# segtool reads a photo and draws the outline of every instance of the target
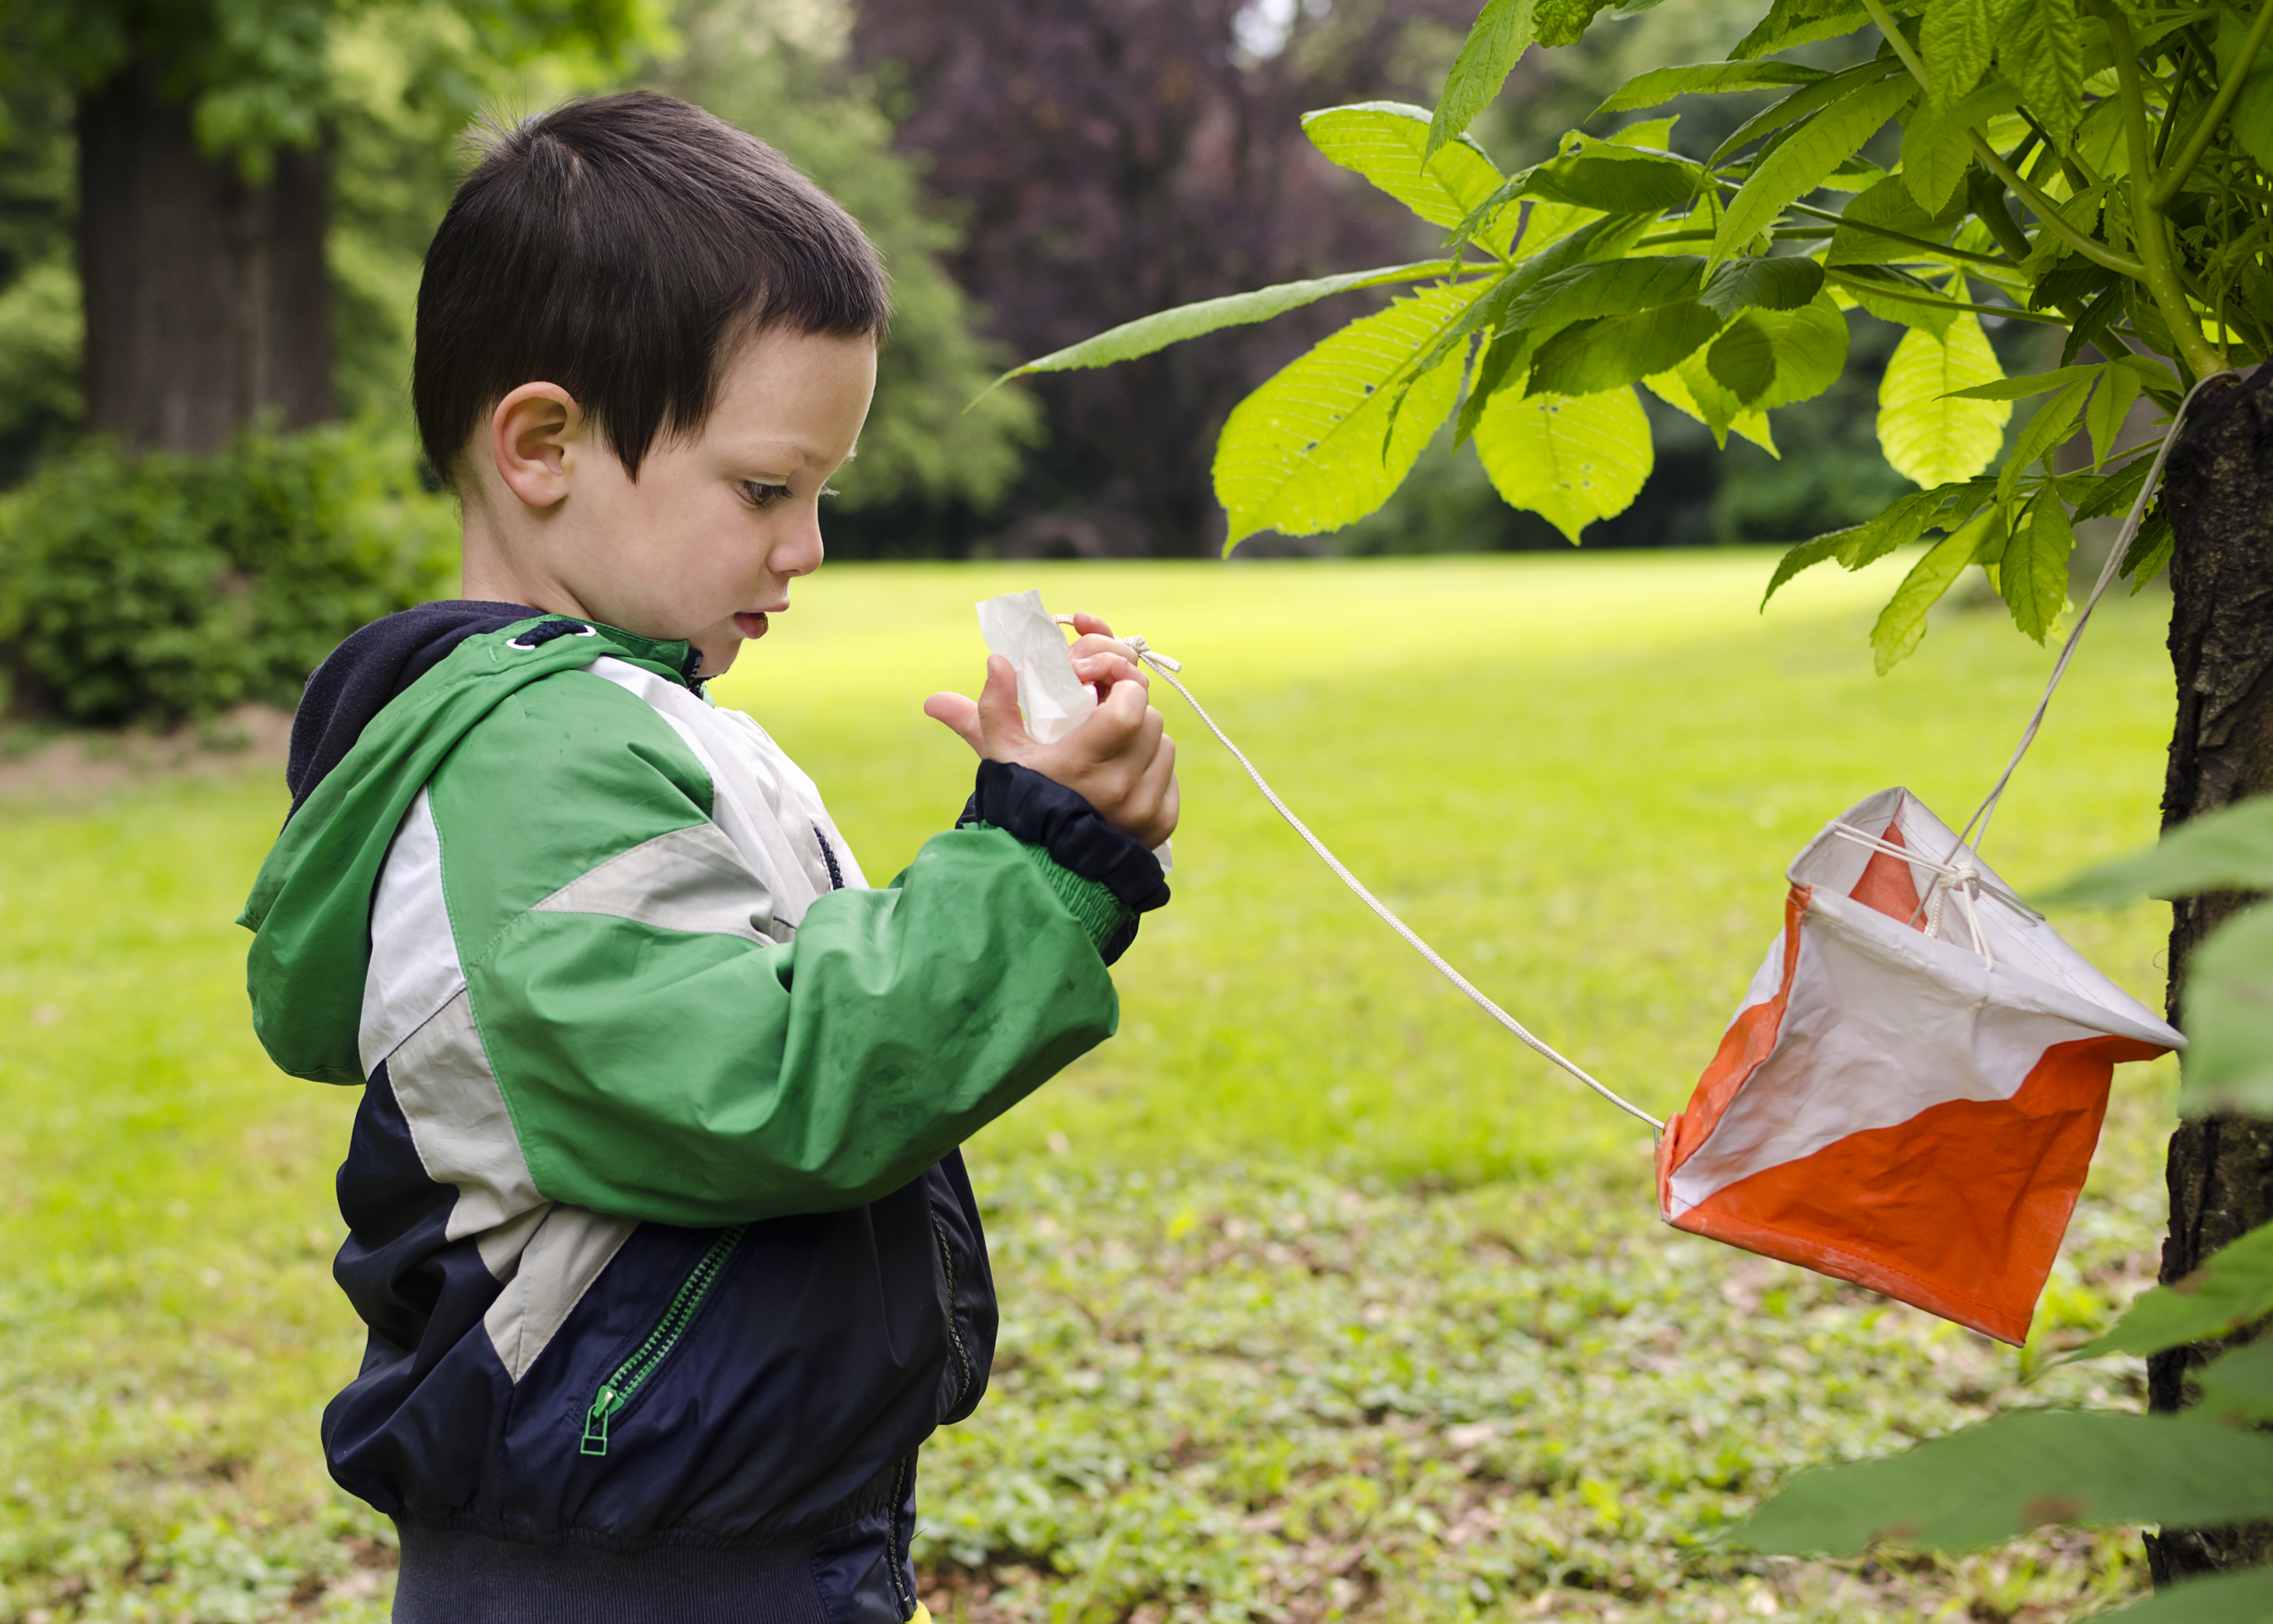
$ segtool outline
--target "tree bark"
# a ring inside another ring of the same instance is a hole
[[[2164,500],[2174,524],[2175,545],[2170,568],[2174,608],[2168,642],[2177,678],[2178,708],[2163,804],[2164,830],[2228,803],[2273,790],[2273,367],[2261,367],[2243,383],[2214,384],[2202,394],[2168,466]],[[2167,1284],[2194,1270],[2210,1253],[2273,1217],[2273,1121],[2224,1115],[2183,1122],[2169,1143],[2167,1176],[2172,1216],[2158,1277]],[[2195,1575],[2273,1561],[2273,1523],[2214,1530],[2166,1531],[2146,1541],[2153,1578],[2160,1585]],[[2224,891],[2175,902],[2169,951],[2169,1007],[2178,1019],[2188,958],[2208,935],[2252,898]],[[2269,1327],[2261,1325],[2224,1343],[2175,1349],[2149,1359],[2149,1408],[2174,1411],[2197,1398],[2189,1373],[2232,1341],[2246,1340]]]
[[[266,180],[250,184],[234,158],[211,159],[199,149],[186,110],[159,95],[152,70],[138,65],[84,96],[79,104],[79,252],[86,308],[85,383],[88,426],[118,435],[133,447],[207,454],[266,412],[290,430],[334,417],[332,328],[324,242],[329,211],[329,150],[278,151]]]

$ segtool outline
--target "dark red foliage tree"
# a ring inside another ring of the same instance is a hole
[[[928,155],[933,191],[960,207],[967,237],[950,268],[990,312],[991,332],[1024,360],[1164,307],[1355,265],[1422,257],[1430,246],[1402,209],[1315,154],[1299,132],[1301,112],[1360,99],[1429,100],[1467,19],[1464,0],[856,0],[855,55],[889,86],[903,145]],[[1241,395],[1327,330],[1364,308],[1354,295],[1288,320],[1178,348],[1125,366],[1039,380],[1051,435],[1015,499],[1005,545],[1015,551],[1085,554],[1214,554],[1223,536],[1208,477],[1214,435]]]

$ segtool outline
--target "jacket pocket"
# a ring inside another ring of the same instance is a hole
[[[964,1322],[960,1299],[963,1279],[969,1272],[969,1262],[958,1263],[957,1252],[948,1225],[934,1203],[929,1214],[942,1271],[942,1306],[949,1346],[949,1362],[941,1381],[940,1410],[942,1420],[958,1419],[971,1412],[977,1396],[974,1391],[977,1361],[971,1334]]]
[[[936,1408],[937,1424],[953,1424],[971,1415],[984,1395],[991,1369],[998,1327],[994,1287],[979,1209],[957,1152],[952,1152],[926,1174],[924,1184],[934,1260],[935,1284],[943,1317],[944,1354]]]
[[[603,1380],[586,1412],[579,1453],[604,1457],[609,1451],[609,1428],[614,1416],[629,1406],[671,1357],[695,1320],[749,1227],[743,1223],[720,1231],[679,1285],[660,1317],[633,1352]]]

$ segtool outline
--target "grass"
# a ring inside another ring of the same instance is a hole
[[[1163,695],[1187,785],[1172,905],[1123,963],[1123,1033],[974,1144],[1007,1308],[1003,1357],[988,1403],[927,1452],[921,1556],[943,1620],[1624,1618],[2073,1617],[2139,1583],[2121,1536],[2040,1540],[1965,1560],[1886,1567],[1748,1562],[1699,1542],[1802,1462],[1887,1449],[2010,1399],[2127,1398],[2134,1379],[2112,1363],[2014,1387],[2034,1363],[1862,1293],[1661,1230],[1652,1221],[1645,1135],[1491,1028],[1335,886],[1172,695]],[[1153,638],[1312,825],[1429,938],[1580,1063],[1660,1113],[1678,1108],[1780,918],[1782,863],[1819,823],[1887,783],[1906,782],[1954,822],[1993,777],[2050,661],[1991,613],[1948,613],[1911,664],[1877,680],[1863,637],[1887,575],[1804,577],[1758,618],[1764,555],[1728,553],[1377,563],[836,568],[814,580],[720,695],[754,712],[815,775],[872,876],[889,876],[962,801],[968,752],[917,710],[932,687],[971,686],[981,663],[971,600],[1027,585]],[[277,1077],[244,1030],[236,907],[283,808],[281,787],[266,775],[131,790],[89,808],[0,810],[0,1340],[13,1395],[0,1434],[0,1620],[383,1618],[392,1560],[385,1524],[328,1487],[314,1441],[316,1413],[355,1366],[361,1338],[326,1274],[340,1229],[328,1188],[354,1096]],[[2002,811],[1989,854],[2023,891],[2152,836],[2172,694],[2151,604],[2111,604]],[[2098,1169],[2040,1322],[2058,1336],[2098,1322],[2150,1268],[2169,1069],[2127,1068]],[[2149,907],[2059,922],[2115,979],[2155,1002],[2161,924]]]

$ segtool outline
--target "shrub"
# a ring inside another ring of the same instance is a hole
[[[421,489],[407,447],[343,427],[285,436],[251,432],[214,458],[126,453],[109,444],[93,443],[57,461],[0,502],[0,662],[11,677],[13,710],[74,724],[104,726],[199,718],[250,700],[292,705],[311,669],[356,626],[445,591],[454,563],[455,519],[449,499]]]

